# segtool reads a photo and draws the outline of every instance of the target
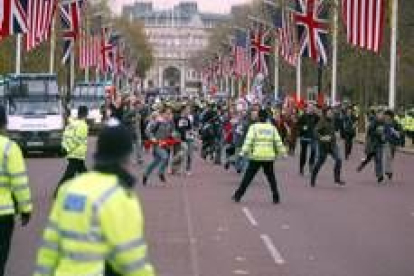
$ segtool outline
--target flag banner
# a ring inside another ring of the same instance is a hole
[[[71,55],[73,54],[74,48],[75,43],[79,36],[80,30],[81,16],[81,12],[83,0],[76,0],[71,2],[66,2],[60,3],[59,7],[60,11],[60,15],[63,31],[63,42],[64,40],[63,51],[62,64],[67,64]]]
[[[28,30],[28,20],[27,16],[28,8],[28,0],[0,0],[0,39],[4,38],[8,36],[20,33],[26,33]]]
[[[384,28],[385,12],[385,0],[342,0],[342,15],[346,30],[348,43],[358,47],[378,53],[382,42]]]
[[[297,26],[299,43],[299,55],[309,57],[319,64],[319,63],[325,65],[328,63],[328,42],[327,37],[329,28],[328,17],[328,5],[325,4],[325,0],[296,0],[295,22]]]
[[[255,28],[251,35],[251,43],[252,69],[257,73],[262,73],[266,78],[269,74],[267,62],[267,57],[270,55],[272,47],[271,46],[271,34],[270,36],[271,30],[269,29],[265,30],[265,27],[261,24]]]
[[[38,46],[43,42],[48,40],[51,35],[52,26],[58,3],[58,0],[29,0],[28,9],[28,31],[25,37],[25,47],[26,51],[30,51]]]

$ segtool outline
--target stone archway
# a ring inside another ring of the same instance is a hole
[[[177,67],[171,66],[165,68],[162,75],[163,79],[163,87],[175,88],[180,87],[181,75],[182,73]]]

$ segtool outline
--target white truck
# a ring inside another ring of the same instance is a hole
[[[89,127],[93,131],[100,129],[103,119],[103,110],[105,102],[105,83],[85,82],[87,83],[77,83],[75,87],[70,96],[69,102],[70,110],[70,114],[73,118],[77,117],[77,111],[80,106],[84,106],[88,107],[89,114],[87,119]]]
[[[65,124],[64,117],[64,110],[59,93],[56,74],[13,74],[15,75],[7,75],[5,89],[6,108],[8,115],[8,121],[7,130],[10,137],[18,143],[24,152],[33,151],[39,151],[57,153],[61,153],[61,146],[62,136]]]

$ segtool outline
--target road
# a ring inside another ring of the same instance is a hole
[[[356,174],[355,169],[362,156],[359,146],[351,159],[344,164],[344,178],[348,184],[343,189],[333,184],[332,160],[322,169],[316,189],[308,186],[309,178],[299,176],[297,172],[297,157],[275,163],[283,202],[279,205],[272,205],[269,189],[262,174],[258,175],[240,204],[236,204],[229,199],[241,178],[236,173],[203,161],[197,158],[193,175],[185,177],[168,177],[168,184],[161,184],[155,177],[151,179],[148,187],[136,186],[143,205],[146,218],[146,231],[150,252],[150,257],[157,270],[159,276],[229,276],[233,275],[278,276],[414,276],[413,258],[414,254],[414,172],[413,168],[414,156],[399,154],[395,161],[395,180],[379,187],[375,180],[373,170],[369,167],[363,174]],[[14,237],[7,276],[26,276],[31,275],[40,238],[50,205],[51,193],[64,168],[65,160],[50,158],[32,157],[27,160],[35,204],[35,214],[28,228],[18,228]],[[141,175],[141,168],[137,168],[137,175]]]

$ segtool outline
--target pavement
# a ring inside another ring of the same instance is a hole
[[[166,184],[161,184],[155,175],[150,180],[148,187],[137,184],[137,192],[142,202],[146,220],[146,235],[149,247],[150,258],[160,276],[227,276],[240,275],[263,276],[414,276],[413,258],[414,254],[414,171],[410,163],[414,161],[414,156],[400,153],[395,158],[395,179],[378,186],[371,166],[358,175],[355,170],[362,157],[362,147],[357,145],[350,161],[344,162],[343,178],[348,183],[343,189],[333,184],[333,165],[330,159],[322,169],[316,188],[309,188],[309,176],[302,177],[298,174],[296,157],[278,161],[275,166],[282,196],[280,205],[272,205],[269,188],[262,173],[258,174],[241,203],[237,204],[231,201],[231,196],[240,181],[240,176],[233,171],[226,172],[223,168],[196,158],[192,176],[169,176]],[[49,209],[53,190],[65,166],[65,160],[33,156],[27,159],[35,206],[33,219],[27,228],[16,227],[6,276],[32,276],[36,253]],[[141,168],[137,167],[137,175],[142,175]]]

